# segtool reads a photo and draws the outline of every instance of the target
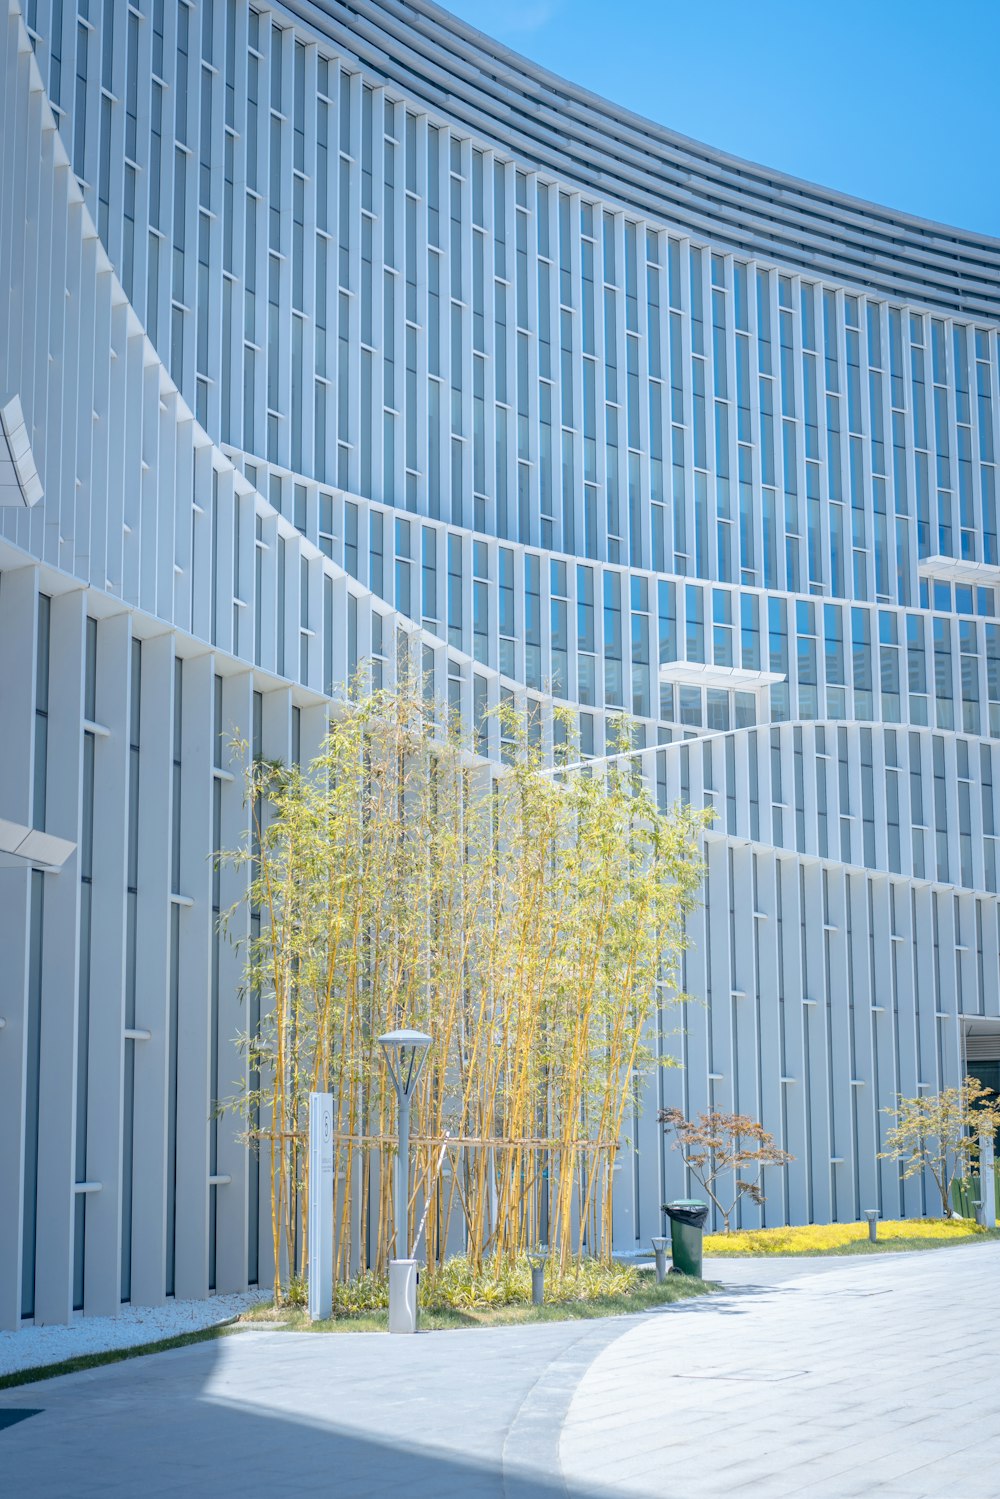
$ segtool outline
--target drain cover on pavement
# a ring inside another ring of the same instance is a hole
[[[745,1369],[723,1369],[719,1370],[706,1370],[675,1374],[671,1377],[681,1378],[713,1380],[721,1379],[775,1382],[806,1377],[810,1371],[804,1370],[789,1371],[785,1370]]]

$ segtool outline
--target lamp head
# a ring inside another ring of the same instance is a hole
[[[412,1029],[398,1029],[381,1035],[377,1040],[383,1049],[392,1080],[401,1097],[408,1098],[414,1089],[432,1038],[428,1034]]]

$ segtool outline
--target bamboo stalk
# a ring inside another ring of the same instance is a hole
[[[391,1165],[395,1149],[394,1109],[375,1039],[384,1029],[410,1023],[431,1031],[435,1045],[414,1099],[412,1208],[421,1203],[429,1263],[444,1260],[457,1212],[471,1261],[499,1273],[545,1232],[559,1275],[584,1251],[610,1254],[613,1216],[613,1161],[640,1070],[651,1064],[644,1039],[660,976],[673,973],[699,877],[695,845],[700,822],[688,812],[667,820],[622,774],[552,786],[523,724],[513,732],[516,763],[508,776],[471,775],[462,737],[437,731],[424,700],[405,684],[363,697],[334,719],[322,754],[305,772],[252,766],[248,787],[252,847],[249,897],[262,912],[260,936],[248,945],[248,987],[273,990],[273,1006],[251,1047],[260,1083],[244,1100],[249,1136],[268,1145],[276,1297],[305,1261],[304,1238],[310,1188],[305,1136],[307,1092],[330,1088],[335,1107],[337,1278],[356,1272],[350,1246],[359,1242],[375,1269],[384,1268],[392,1236]],[[450,1170],[436,1170],[433,1161],[447,1139]]]

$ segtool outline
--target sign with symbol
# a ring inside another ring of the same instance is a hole
[[[322,1095],[324,1101],[321,1107],[321,1171],[333,1173],[333,1143],[332,1106],[327,1100],[330,1095]]]

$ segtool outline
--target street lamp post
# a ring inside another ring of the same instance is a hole
[[[408,1241],[410,1102],[432,1038],[425,1033],[410,1029],[401,1029],[381,1035],[378,1040],[384,1051],[389,1072],[396,1091],[398,1114],[398,1144],[395,1184],[395,1255],[389,1266],[389,1331],[414,1333],[417,1321],[416,1290],[416,1261],[410,1258]]]

